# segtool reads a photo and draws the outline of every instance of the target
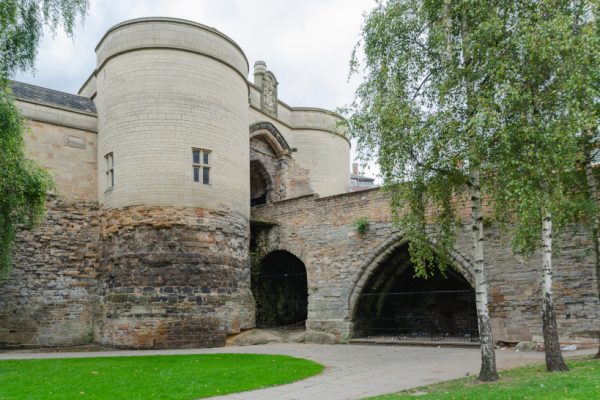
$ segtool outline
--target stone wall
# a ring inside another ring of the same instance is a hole
[[[256,198],[260,194],[258,188],[264,181],[267,191],[267,202],[278,201],[313,193],[310,182],[308,170],[299,166],[291,154],[284,154],[278,155],[268,143],[260,138],[252,138],[250,141],[250,161],[251,198]]]
[[[391,221],[388,197],[376,189],[317,199],[313,195],[252,208],[252,220],[263,222],[254,241],[260,248],[260,255],[278,249],[287,250],[301,259],[307,268],[309,299],[307,328],[333,332],[340,340],[350,336],[352,329],[352,314],[361,285],[379,262],[392,253],[396,246],[407,239]],[[488,279],[490,283],[490,303],[495,339],[509,341],[532,340],[541,341],[540,270],[537,259],[527,260],[512,253],[509,240],[492,227],[485,227],[485,255],[489,265]],[[559,250],[554,259],[556,312],[561,340],[565,341],[578,339],[578,332],[598,329],[600,322],[600,307],[597,295],[593,248],[585,227],[575,226],[556,239],[556,245]],[[469,278],[470,232],[466,221],[458,239],[456,255],[457,267]],[[367,232],[361,236],[352,225],[358,217],[366,217],[370,223]]]
[[[88,202],[73,202],[50,197],[46,218],[35,230],[20,230],[13,248],[14,266],[9,280],[0,284],[0,347],[29,347],[74,345],[90,343],[93,337],[93,306],[97,301],[97,264],[99,228],[96,203]]]
[[[95,201],[97,197],[96,168],[96,147],[97,133],[43,122],[31,120],[27,123],[31,131],[24,134],[27,156],[34,160],[50,172],[56,185],[56,191],[61,197],[77,201]]]
[[[211,211],[202,208],[150,207],[137,206],[116,210],[103,210],[100,217],[102,249],[99,270],[103,299],[99,320],[96,326],[97,342],[107,346],[133,348],[162,348],[224,346],[226,336],[254,326],[254,303],[250,289],[248,251],[249,223],[242,215]]]
[[[295,161],[300,167],[308,170],[311,188],[322,197],[347,191],[350,184],[350,141],[345,137],[342,127],[337,125],[342,118],[333,112],[321,109],[290,107],[279,101],[277,119],[261,111],[259,106],[260,100],[260,93],[255,85],[250,84],[250,107],[249,112],[250,124],[265,122],[271,123],[279,130],[291,147],[298,150],[292,154]]]

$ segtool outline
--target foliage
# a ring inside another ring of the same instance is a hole
[[[367,231],[369,226],[369,222],[367,218],[365,217],[360,217],[355,220],[354,219],[353,225],[356,230],[359,234],[364,235]]]
[[[93,399],[196,399],[261,388],[293,382],[320,373],[324,367],[312,361],[287,356],[242,354],[215,354],[211,355],[189,355],[110,357],[66,359],[10,360],[0,361],[0,398],[39,400],[58,399],[62,400],[88,398]]]
[[[0,0],[0,282],[8,276],[10,261],[10,251],[17,227],[21,224],[29,228],[43,216],[46,194],[52,187],[50,176],[43,170],[25,157],[23,135],[25,130],[23,120],[19,114],[8,91],[8,79],[14,72],[33,68],[38,46],[45,28],[54,34],[59,26],[71,36],[77,18],[86,14],[89,0]]]
[[[549,0],[532,3],[528,2],[518,3],[512,11],[511,34],[503,44],[504,68],[496,70],[493,78],[495,91],[490,108],[496,111],[492,118],[494,151],[490,153],[490,163],[499,172],[490,174],[488,190],[497,220],[511,223],[514,250],[531,256],[541,243],[541,220],[546,215],[551,215],[555,232],[576,218],[594,212],[594,205],[586,194],[584,169],[580,167],[581,149],[580,139],[583,127],[589,124],[589,120],[576,110],[577,93],[585,90],[590,92],[589,81],[573,75],[573,71],[582,69],[579,49],[583,46],[590,57],[597,57],[598,46],[595,50],[583,42],[598,42],[593,29],[593,14],[589,13],[590,1],[561,1]],[[590,37],[586,39],[574,37],[574,20],[582,19],[582,30]]]
[[[459,222],[457,212],[464,200],[464,191],[471,183],[469,172],[486,166],[489,141],[488,106],[494,91],[488,79],[499,58],[493,47],[505,37],[506,13],[502,12],[502,2],[388,0],[379,4],[365,19],[361,44],[365,54],[364,61],[354,56],[351,65],[355,73],[364,72],[364,80],[357,92],[357,100],[347,109],[350,134],[356,139],[363,158],[376,158],[381,170],[384,187],[392,193],[394,216],[411,240],[411,254],[418,276],[428,276],[436,259],[430,243],[435,242],[436,251],[442,256],[442,270],[448,263],[447,255],[453,247]]]
[[[48,173],[26,158],[24,154],[24,143],[23,136],[24,128],[23,119],[18,112],[11,97],[6,90],[0,90],[0,231],[0,282],[8,276],[10,264],[10,249],[18,226],[23,223],[25,227],[31,227],[43,216],[46,194],[53,187],[51,179]]]
[[[414,399],[419,392],[418,398],[425,400],[460,399],[493,399],[498,400],[521,399],[543,400],[576,399],[585,400],[595,398],[600,391],[600,360],[576,360],[568,363],[572,371],[552,374],[546,373],[543,365],[529,366],[501,372],[502,381],[491,383],[481,383],[470,377],[425,387],[416,388],[404,392],[371,398],[381,400]]]
[[[70,37],[78,18],[86,15],[89,0],[0,0],[0,80],[6,79],[18,70],[28,70],[33,68],[38,46],[45,29],[48,29],[52,34],[56,33],[58,27],[62,27]]]

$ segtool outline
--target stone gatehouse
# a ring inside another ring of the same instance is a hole
[[[223,346],[227,336],[258,326],[289,325],[332,333],[339,341],[398,328],[400,322],[415,325],[427,313],[429,322],[451,318],[446,334],[471,335],[472,294],[467,231],[459,238],[452,272],[427,282],[414,279],[407,251],[408,238],[391,222],[388,197],[377,189],[350,193],[350,144],[334,112],[315,108],[291,107],[277,98],[277,79],[261,60],[255,63],[252,82],[247,80],[250,64],[236,42],[214,29],[189,21],[166,18],[146,18],[123,22],[109,29],[96,48],[97,66],[76,96],[13,81],[12,88],[20,110],[27,118],[32,131],[25,136],[28,154],[52,172],[58,189],[49,197],[46,220],[36,230],[19,232],[14,248],[14,269],[0,291],[0,347],[63,346],[93,343],[114,347],[149,348]],[[537,264],[512,255],[508,241],[489,226],[486,253],[490,266],[490,304],[496,341],[537,340],[542,336]],[[556,259],[556,308],[562,340],[577,340],[579,332],[597,329],[600,319],[591,241],[583,228],[575,227],[557,242],[560,249]],[[354,225],[360,217],[367,222],[366,232],[360,234]]]

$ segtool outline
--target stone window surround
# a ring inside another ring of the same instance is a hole
[[[211,185],[210,171],[212,167],[211,161],[212,159],[212,151],[208,149],[197,147],[192,147],[192,177],[194,182],[200,184],[207,185],[207,186]],[[198,154],[198,158],[196,159],[196,154]],[[198,175],[196,175],[196,171],[198,171]]]
[[[106,174],[106,191],[111,191],[114,187],[114,154],[111,150],[111,152],[106,153],[104,157],[105,161],[106,169],[105,176]]]

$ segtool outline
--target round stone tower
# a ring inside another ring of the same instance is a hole
[[[97,46],[96,93],[95,101],[98,113],[98,194],[102,208],[101,225],[102,256],[99,270],[104,284],[100,323],[94,331],[100,344],[121,347],[146,348],[208,346],[223,345],[226,335],[254,325],[253,301],[249,287],[248,241],[249,237],[249,166],[247,58],[235,42],[215,29],[189,21],[165,18],[144,18],[124,22],[110,28]]]

